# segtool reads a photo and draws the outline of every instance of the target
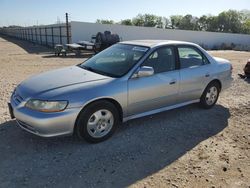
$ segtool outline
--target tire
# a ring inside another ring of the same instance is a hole
[[[107,101],[97,101],[87,106],[79,115],[76,125],[75,130],[75,134],[76,134],[78,138],[83,139],[90,143],[97,143],[106,140],[113,135],[118,126],[120,122],[119,115],[117,108],[111,103]]]
[[[213,107],[216,103],[218,99],[220,91],[220,87],[219,83],[215,82],[211,82],[206,88],[203,93],[200,99],[200,106],[205,109],[209,109]]]
[[[101,51],[105,49],[106,47],[107,39],[105,35],[103,33],[99,32],[98,34],[97,32],[96,38],[96,42],[99,46],[99,51]]]
[[[104,35],[111,35],[112,34],[111,31],[104,31]]]
[[[99,32],[98,32],[96,36],[96,43],[100,43],[101,44],[105,43],[106,39],[106,37],[103,33]]]

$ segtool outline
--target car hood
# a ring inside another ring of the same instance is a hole
[[[72,67],[68,67],[55,70],[46,72],[33,76],[28,79],[24,81],[18,86],[17,91],[23,98],[32,97],[49,91],[66,87],[85,83],[94,82],[110,78],[110,77],[105,76],[95,73],[89,71],[81,68],[77,66],[70,66]]]

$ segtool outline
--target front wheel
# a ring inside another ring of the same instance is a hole
[[[206,109],[212,108],[216,103],[218,99],[220,91],[220,87],[218,83],[217,82],[213,82],[209,84],[204,91],[200,99],[200,103],[201,107],[202,107]]]
[[[107,101],[99,101],[93,103],[89,105],[80,113],[76,126],[75,132],[80,139],[84,139],[88,142],[93,143],[97,143],[105,140],[112,136],[118,126],[119,122],[119,115],[117,110],[115,106],[111,103]]]

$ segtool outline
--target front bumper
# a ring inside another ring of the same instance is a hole
[[[66,109],[64,111],[60,112],[50,113],[46,113],[33,110],[30,109],[25,107],[24,104],[15,105],[14,101],[11,101],[11,105],[13,109],[13,113],[19,126],[23,129],[29,132],[39,136],[46,137],[51,137],[65,135],[69,135],[73,133],[76,119],[81,109],[80,108],[76,108]]]

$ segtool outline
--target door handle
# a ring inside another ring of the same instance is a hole
[[[176,80],[173,80],[168,84],[172,85],[176,83]]]
[[[210,75],[208,72],[205,76],[205,77],[209,77]]]

